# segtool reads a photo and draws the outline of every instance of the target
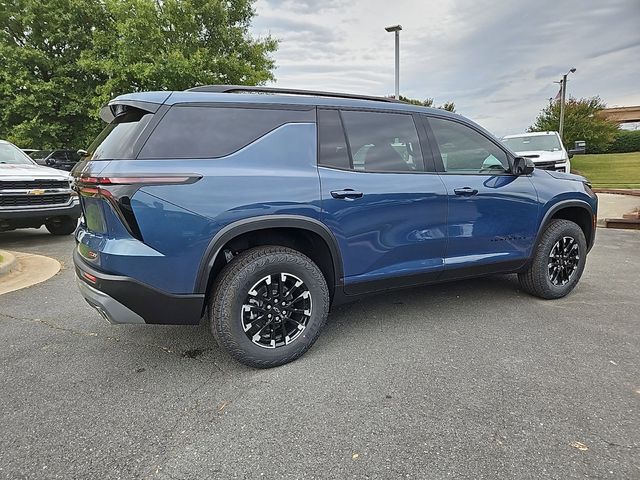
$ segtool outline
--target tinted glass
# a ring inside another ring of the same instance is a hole
[[[493,142],[475,130],[457,122],[435,118],[429,118],[429,122],[437,141],[445,171],[448,172],[476,174],[488,174],[503,173],[509,170],[509,165],[506,153]]]
[[[353,169],[371,172],[401,172],[424,171],[424,165],[416,128],[412,116],[404,114],[371,112],[343,111],[342,115],[353,160]]]
[[[190,106],[174,106],[166,114],[156,128],[140,153],[139,158],[213,158],[225,156],[235,152],[283,124],[291,122],[315,122],[315,110],[283,110],[256,108],[208,107]]]
[[[336,110],[324,110],[318,109],[318,124],[320,151],[319,156],[319,163],[324,166],[345,169],[350,169],[350,164],[348,150],[339,112]]]
[[[52,152],[47,150],[41,150],[39,151],[35,151],[29,154],[30,157],[35,160],[44,159],[49,156]]]
[[[23,152],[12,144],[4,143],[0,143],[0,164],[12,164],[33,165],[33,161]]]
[[[137,142],[145,128],[153,116],[153,114],[136,109],[132,109],[126,113],[115,118],[98,136],[87,150],[87,159],[95,160],[104,159],[130,159],[134,158]]]
[[[67,159],[67,152],[65,151],[54,151],[50,158],[56,160],[66,161]]]

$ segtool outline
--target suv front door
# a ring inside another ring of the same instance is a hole
[[[423,116],[437,168],[446,186],[448,198],[447,246],[445,256],[445,272],[442,278],[455,278],[485,273],[513,270],[524,264],[535,238],[538,209],[537,194],[529,176],[510,174],[511,164],[507,152],[480,130],[452,119],[432,116]]]
[[[429,150],[421,145],[413,115],[393,112],[318,109],[319,155],[319,170],[322,200],[322,220],[333,232],[341,248],[343,261],[345,289],[347,293],[359,293],[415,284],[437,279],[444,269],[446,214],[446,191],[443,183],[434,170]]]

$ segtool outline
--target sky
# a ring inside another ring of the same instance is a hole
[[[400,37],[400,93],[411,98],[434,98],[437,105],[450,100],[456,103],[457,112],[477,122],[497,135],[522,132],[533,123],[537,114],[558,92],[557,80],[573,66],[578,70],[568,78],[568,96],[583,97],[598,95],[610,106],[640,105],[640,0],[547,0],[513,1],[457,0],[258,0],[251,33],[259,37],[270,35],[279,40],[279,49],[273,56],[276,62],[275,86],[390,96],[394,91],[394,37],[383,28],[400,23],[403,28]]]

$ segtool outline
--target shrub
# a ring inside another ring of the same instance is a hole
[[[608,148],[606,153],[615,153],[640,152],[640,130],[620,130],[616,135],[614,141]]]

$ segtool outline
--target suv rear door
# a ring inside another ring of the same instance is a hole
[[[445,273],[442,278],[454,278],[517,268],[526,260],[535,237],[538,208],[537,194],[529,175],[516,176],[510,173],[511,163],[508,153],[495,141],[478,129],[451,118],[442,118],[434,116],[423,116],[437,168],[446,186],[448,197],[447,247],[445,257]]]
[[[422,283],[436,279],[443,270],[445,245],[446,191],[440,178],[434,171],[432,160],[423,131],[419,134],[413,114],[379,111],[318,109],[319,155],[319,170],[322,194],[322,219],[334,233],[340,245],[344,264],[345,290],[348,294]]]

